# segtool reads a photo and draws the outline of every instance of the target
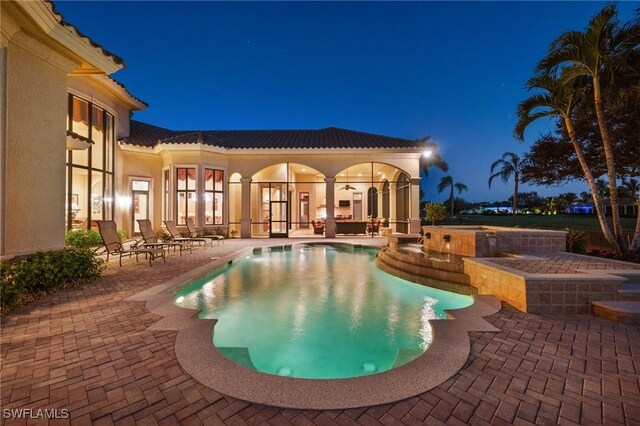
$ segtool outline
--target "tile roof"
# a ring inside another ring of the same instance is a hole
[[[131,119],[129,136],[121,140],[124,144],[153,148],[159,143],[170,144],[190,144],[201,143],[206,145],[228,149],[296,149],[313,148],[317,149],[328,148],[425,148],[428,138],[413,140],[379,135],[339,128],[331,127],[314,130],[215,130],[201,131],[193,130],[175,131],[137,121]]]
[[[89,42],[91,46],[99,50],[106,56],[110,57],[114,63],[124,66],[126,65],[123,59],[115,54],[111,52],[98,43],[93,40],[89,37],[84,34],[75,26],[66,21],[61,13],[57,11],[55,4],[50,0],[45,0],[45,3],[49,5],[53,14],[56,16],[61,25],[67,28],[73,32],[79,37],[84,39]]]

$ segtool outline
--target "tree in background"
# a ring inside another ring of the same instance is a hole
[[[460,194],[464,191],[467,191],[468,189],[466,185],[460,182],[454,183],[453,178],[448,175],[443,177],[442,177],[437,187],[438,193],[441,193],[448,188],[450,189],[449,201],[450,207],[450,211],[451,215],[455,214],[454,194],[454,190],[457,190],[458,194]]]
[[[637,212],[636,225],[633,238],[630,247],[635,250],[640,250],[640,180],[631,178],[622,181],[621,190],[623,195],[633,199],[635,202]]]
[[[563,193],[558,196],[558,198],[559,210],[564,213],[564,211],[565,213],[567,208],[570,208],[572,204],[578,201],[578,198],[577,194],[572,192],[567,192],[569,193]]]
[[[518,190],[521,179],[522,169],[526,162],[520,159],[518,155],[512,152],[505,152],[501,159],[496,160],[490,167],[490,173],[492,173],[489,178],[488,183],[490,189],[493,180],[499,176],[506,185],[513,175],[514,182],[513,205],[513,224],[515,227],[516,221],[516,217],[518,205]]]
[[[610,3],[591,19],[584,31],[569,31],[562,34],[551,44],[546,55],[537,65],[536,70],[540,76],[555,76],[565,85],[576,82],[581,86],[592,90],[595,111],[606,163],[614,235],[617,243],[616,248],[626,252],[626,243],[623,236],[618,208],[617,191],[617,179],[614,150],[609,133],[609,124],[606,117],[603,92],[608,90],[611,98],[620,98],[627,94],[626,86],[631,80],[631,87],[636,87],[638,80],[638,53],[637,48],[640,42],[640,18],[622,26],[618,19],[616,6]],[[622,81],[625,88],[619,87]]]
[[[520,192],[517,194],[519,206],[526,208],[535,212],[540,210],[543,202],[543,198],[535,191],[529,192]],[[513,195],[509,197],[508,202],[513,205]]]
[[[437,220],[442,220],[446,218],[447,214],[446,208],[443,204],[435,203],[427,203],[424,208],[424,210],[427,220],[431,221],[434,227]]]
[[[575,155],[579,168],[574,167],[572,174],[580,174],[587,182],[592,192],[596,213],[604,236],[608,243],[615,247],[618,247],[617,241],[606,220],[600,196],[596,189],[595,179],[576,134],[573,122],[574,111],[577,103],[583,94],[578,88],[575,80],[565,85],[556,77],[548,75],[541,75],[529,80],[527,86],[529,90],[534,90],[538,92],[519,104],[517,110],[517,123],[513,134],[523,142],[525,129],[537,119],[545,117],[552,117],[563,123],[570,143],[563,143],[549,136],[541,141],[548,155],[543,160],[561,169],[554,174],[541,174],[543,183],[548,183],[560,179],[567,174],[565,167],[567,163],[557,159],[570,154]],[[523,169],[524,180],[533,173],[539,173],[538,162],[532,161],[531,156],[525,156],[526,160]]]

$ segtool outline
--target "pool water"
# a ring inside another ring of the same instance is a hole
[[[289,251],[267,251],[262,254],[247,256],[228,267],[179,291],[174,298],[178,306],[201,309],[201,318],[218,318],[212,340],[223,355],[245,366],[265,373],[302,378],[338,378],[353,377],[382,372],[415,359],[429,347],[433,336],[428,319],[445,318],[444,310],[469,306],[472,302],[471,297],[434,289],[394,277],[378,269],[375,264],[376,249],[358,249],[336,245],[300,245]]]

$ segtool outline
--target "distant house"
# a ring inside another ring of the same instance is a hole
[[[618,200],[618,207],[620,215],[623,216],[636,217],[638,213],[638,206],[637,201],[631,198],[622,198]],[[611,211],[610,198],[605,198],[604,205],[604,210],[606,215],[610,215]]]
[[[564,210],[564,214],[594,214],[595,212],[593,203],[589,202],[589,203],[576,202],[568,206]]]

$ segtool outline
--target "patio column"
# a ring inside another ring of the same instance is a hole
[[[419,197],[420,189],[420,178],[410,178],[411,186],[410,197],[410,222],[409,233],[414,234],[420,233],[420,195]]]
[[[241,178],[241,217],[240,221],[241,227],[241,238],[251,238],[251,184],[252,178]]]
[[[335,205],[334,195],[335,177],[325,177],[326,187],[326,208],[325,231],[325,238],[335,238],[335,219],[334,215]]]

